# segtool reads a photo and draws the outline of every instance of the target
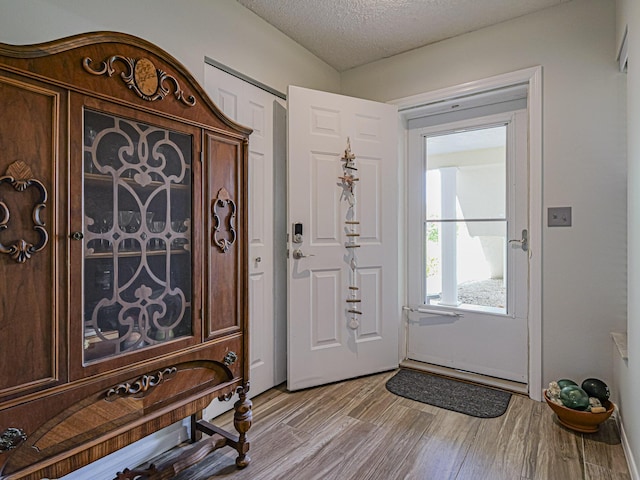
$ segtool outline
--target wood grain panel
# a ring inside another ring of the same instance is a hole
[[[605,467],[588,463],[585,463],[585,480],[600,480],[604,479],[611,480],[631,480],[631,475],[627,472],[613,471]]]
[[[205,146],[204,151],[208,193],[205,203],[206,209],[208,239],[205,248],[208,256],[209,276],[208,280],[207,317],[208,324],[207,337],[210,338],[240,330],[242,326],[242,308],[236,293],[247,286],[242,284],[241,275],[245,266],[241,262],[247,257],[240,244],[247,240],[236,237],[234,242],[226,251],[222,251],[215,243],[213,214],[219,215],[220,231],[217,238],[233,239],[232,226],[237,236],[246,221],[245,212],[247,208],[245,197],[240,194],[239,185],[245,170],[244,165],[246,161],[242,155],[242,143],[236,140],[207,133],[205,137]],[[232,211],[229,205],[219,206],[214,213],[214,207],[219,193],[224,187],[236,207],[235,216],[229,224]]]
[[[486,478],[510,480],[520,475],[524,458],[524,448],[531,419],[525,399],[521,397],[512,396],[512,403],[505,414],[500,417],[482,421],[477,432],[478,438],[484,438],[488,441],[483,443],[475,442],[467,453],[464,463],[458,474],[463,478]]]
[[[21,160],[31,170],[33,177],[44,185],[49,197],[41,216],[49,236],[49,242],[42,251],[37,252],[23,263],[18,263],[7,254],[0,254],[0,291],[6,293],[0,297],[0,364],[11,368],[5,368],[0,376],[0,397],[55,382],[61,375],[59,368],[61,361],[58,355],[57,340],[61,334],[55,303],[58,291],[50,286],[59,284],[55,262],[56,234],[54,219],[56,214],[57,186],[54,167],[58,156],[59,112],[61,105],[60,92],[19,78],[6,76],[0,79],[0,110],[4,119],[0,135],[0,176],[5,175],[10,164]],[[6,248],[21,240],[37,245],[39,238],[33,227],[32,211],[41,196],[33,186],[18,192],[8,181],[0,184],[0,201],[4,202],[10,214],[6,229],[0,232],[0,241]]]
[[[584,441],[585,461],[587,465],[595,464],[605,468],[609,471],[618,474],[628,474],[628,469],[625,457],[621,445],[620,433],[616,424],[615,419],[611,418],[600,425],[598,432],[592,434],[584,435]],[[616,475],[611,478],[618,478]],[[605,478],[601,476],[596,478]],[[627,478],[623,476],[619,478]]]
[[[365,478],[380,480],[467,480],[471,479],[548,480],[556,479],[589,480],[601,479],[626,480],[630,477],[624,468],[613,467],[611,459],[623,455],[616,429],[607,427],[595,436],[571,432],[556,423],[552,413],[545,404],[514,394],[505,415],[494,419],[480,419],[404,399],[388,392],[384,385],[392,372],[290,393],[280,386],[254,398],[254,415],[259,419],[252,431],[252,465],[243,471],[235,471],[233,453],[221,451],[213,453],[201,464],[178,475],[175,480],[199,480],[206,478],[245,480],[317,479],[322,480],[361,480]],[[232,416],[229,412],[216,419],[222,427],[231,425]],[[583,472],[574,459],[588,456]],[[178,455],[182,449],[178,448],[166,455]],[[162,462],[163,455],[153,462]]]
[[[547,408],[542,411],[540,416],[537,420],[538,424],[536,431],[537,438],[532,440],[527,447],[531,450],[526,454],[534,457],[533,472],[531,478],[536,479],[557,478],[584,478],[584,453],[582,447],[582,437],[562,427],[551,410]]]

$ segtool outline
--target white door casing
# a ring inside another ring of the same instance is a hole
[[[407,358],[432,364],[494,377],[524,384],[528,384],[528,252],[522,250],[520,243],[514,241],[506,246],[507,262],[507,314],[496,314],[452,307],[424,306],[433,311],[442,311],[444,315],[416,313],[408,313]],[[507,125],[507,239],[520,239],[524,229],[529,230],[528,217],[527,111],[521,111],[507,113],[409,131],[408,191],[409,195],[408,213],[411,227],[409,231],[409,256],[414,259],[408,270],[408,297],[411,305],[421,305],[424,301],[424,242],[422,230],[424,219],[425,136],[476,128],[483,125]],[[459,312],[459,317],[446,315]]]
[[[529,397],[537,401],[542,401],[543,376],[542,369],[542,262],[541,252],[543,218],[542,199],[542,81],[543,71],[541,65],[473,81],[458,85],[397,99],[389,102],[399,107],[399,130],[402,135],[407,134],[407,121],[421,114],[423,107],[439,104],[447,100],[454,105],[460,98],[524,84],[527,89],[528,133],[528,143],[527,150],[529,165],[529,181],[528,185],[529,197],[529,271],[528,294],[529,301],[528,318],[528,379]],[[400,356],[406,358],[407,331],[405,327],[400,345]],[[403,158],[406,157],[406,142],[400,144]],[[402,228],[407,231],[412,227],[409,223]],[[405,197],[405,210],[410,200]],[[411,262],[407,262],[406,268],[410,268]]]
[[[248,177],[249,181],[249,277],[250,393],[251,397],[261,393],[285,380],[286,352],[278,343],[276,334],[278,330],[274,313],[274,264],[277,260],[274,256],[274,147],[274,107],[284,103],[280,98],[210,65],[205,65],[205,88],[218,107],[230,118],[253,129],[249,139]],[[231,407],[231,403],[225,402],[222,411]]]
[[[395,106],[290,86],[288,93],[288,223],[289,227],[288,328],[288,390],[295,390],[395,368],[398,364],[398,333],[400,314],[398,287],[398,240],[399,236],[397,136],[397,110]],[[356,278],[361,303],[357,303],[359,327],[349,328],[351,316],[347,311],[354,305],[347,303],[351,283],[346,219],[348,204],[341,196],[342,159],[349,139],[357,170],[355,220],[359,221]],[[302,243],[293,243],[293,223],[302,223]],[[294,249],[299,249],[306,257],[293,259]]]

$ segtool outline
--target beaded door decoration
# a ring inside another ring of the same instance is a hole
[[[350,268],[349,277],[349,292],[346,300],[347,304],[347,311],[349,318],[349,328],[356,330],[360,325],[359,317],[362,313],[359,308],[361,301],[359,297],[359,288],[357,284],[357,257],[356,252],[359,247],[358,240],[359,235],[358,231],[359,223],[356,219],[356,210],[355,212],[356,198],[355,183],[359,181],[357,177],[357,169],[355,163],[356,156],[351,151],[350,139],[347,137],[347,145],[342,158],[342,163],[343,175],[339,177],[340,182],[338,184],[342,189],[341,200],[345,200],[348,204],[345,221],[345,228],[347,240],[345,244],[347,251],[347,260]]]

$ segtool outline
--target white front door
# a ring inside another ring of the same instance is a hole
[[[501,114],[409,131],[409,273],[408,298],[414,310],[407,313],[407,358],[439,366],[485,375],[523,384],[524,391],[528,382],[528,199],[527,111],[520,110]]]
[[[288,93],[288,213],[289,227],[288,328],[288,390],[295,390],[395,368],[398,364],[398,333],[400,314],[398,279],[398,244],[399,234],[397,138],[397,110],[395,106],[290,86]],[[354,158],[348,163],[344,160],[349,143]]]
[[[279,259],[274,256],[274,216],[275,212],[274,191],[274,151],[278,150],[274,133],[274,109],[283,108],[284,101],[265,91],[210,65],[205,65],[205,87],[216,104],[230,119],[254,129],[249,139],[249,259],[250,375],[251,387],[250,394],[254,396],[269,389],[285,380],[286,352],[277,336],[280,331],[274,313],[275,290],[284,293],[284,286],[274,284],[274,269]],[[226,403],[225,406],[231,408],[231,404]]]

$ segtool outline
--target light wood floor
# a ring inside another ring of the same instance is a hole
[[[530,480],[630,479],[617,427],[613,418],[604,423],[597,434],[577,434],[560,426],[547,405],[513,394],[506,414],[495,419],[480,419],[441,409],[399,397],[386,390],[385,383],[395,372],[391,372],[288,394],[283,387],[275,388],[253,399],[253,426],[249,432],[251,464],[245,470],[237,470],[234,461],[237,454],[228,447],[213,452],[203,461],[180,474],[175,480],[199,479],[266,480],[362,480],[366,479],[463,480]],[[225,414],[215,421],[224,428],[233,430],[231,414]],[[179,454],[175,449],[168,456]]]

